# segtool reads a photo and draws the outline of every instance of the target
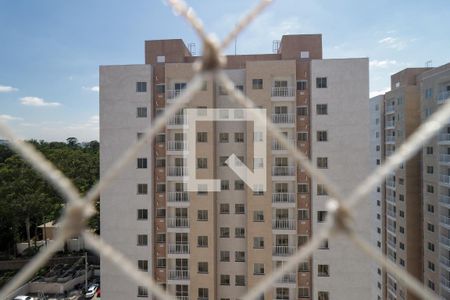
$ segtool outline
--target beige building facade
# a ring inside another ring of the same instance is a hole
[[[181,111],[167,121],[166,127],[143,151],[126,173],[116,181],[116,185],[102,194],[101,218],[102,234],[108,242],[119,247],[143,271],[151,273],[156,281],[179,299],[237,299],[276,268],[282,268],[287,258],[304,245],[321,226],[326,217],[325,204],[328,198],[325,189],[307,175],[282,146],[269,133],[264,140],[250,122],[196,122],[196,152],[188,148],[184,131],[187,125],[186,115]],[[278,52],[271,54],[227,56],[225,71],[237,88],[250,97],[258,107],[266,109],[267,116],[289,140],[346,192],[350,192],[369,171],[369,144],[368,59],[322,59],[322,35],[287,35],[282,38]],[[172,104],[194,76],[193,65],[197,58],[191,55],[182,40],[158,40],[145,42],[145,64],[141,66],[110,66],[101,68],[100,101],[100,114],[102,170],[106,170],[118,156],[164,109]],[[266,299],[361,299],[362,294],[371,295],[371,262],[345,240],[338,237],[329,240],[310,258],[281,278],[262,297]],[[130,282],[102,258],[102,293],[106,299],[134,299],[150,297],[146,289]],[[239,108],[222,87],[212,80],[207,80],[186,108]],[[253,191],[225,164],[225,160],[233,153],[251,169],[265,167],[267,176],[267,190],[263,192]],[[220,179],[221,192],[187,192],[185,180],[188,175],[201,179]],[[369,203],[359,206],[355,220],[359,235],[370,236],[370,225],[366,222],[370,215],[370,207]],[[259,145],[265,145],[268,150],[265,165],[252,151]],[[187,168],[187,160],[194,160],[196,168]],[[128,75],[135,69],[147,73]],[[143,107],[147,107],[147,114],[143,117]],[[122,184],[130,185],[127,189],[121,188]],[[120,147],[113,152],[109,147]]]

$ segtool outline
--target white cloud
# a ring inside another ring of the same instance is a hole
[[[373,68],[387,68],[391,66],[397,65],[397,61],[395,60],[372,60],[369,62],[369,66]]]
[[[375,97],[375,96],[384,94],[389,91],[390,91],[390,87],[386,87],[386,88],[379,90],[371,91],[370,94],[370,98]]]
[[[10,86],[6,86],[0,85],[0,93],[7,93],[14,92],[18,91],[18,89]]]
[[[36,106],[40,107],[47,106],[59,106],[62,104],[58,102],[48,102],[41,98],[37,97],[33,97],[27,96],[29,97],[24,97],[20,99],[21,104],[28,106]]]
[[[12,115],[1,114],[0,117],[0,122],[4,122],[13,121],[22,120],[22,118],[11,116]]]
[[[87,91],[95,92],[99,92],[99,86],[97,86],[87,87],[83,86],[83,89]]]
[[[383,45],[389,48],[397,50],[401,50],[407,47],[408,41],[394,37],[389,36],[379,40],[378,43]]]

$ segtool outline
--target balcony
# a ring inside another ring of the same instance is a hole
[[[396,140],[395,136],[389,135],[388,134],[385,138],[385,143],[388,144],[395,144]]]
[[[440,263],[448,268],[450,268],[450,260],[449,258],[444,256],[440,256]]]
[[[296,230],[296,220],[294,219],[275,219],[273,220],[272,221],[272,226],[273,230]]]
[[[166,90],[166,101],[169,102],[173,102],[176,97],[180,96],[184,89],[174,89],[170,90]]]
[[[386,121],[385,125],[385,129],[394,129],[395,127],[395,122],[392,120],[388,120],[390,121]]]
[[[294,273],[289,273],[285,274],[280,278],[276,281],[276,284],[295,284],[297,283],[296,278],[296,274]]]
[[[449,228],[450,226],[450,217],[444,215],[440,215],[440,222],[442,225],[443,223],[445,227]]]
[[[445,288],[446,290],[450,292],[450,279],[445,277],[444,275],[441,275],[441,286]]]
[[[168,270],[168,280],[176,280],[180,281],[181,280],[185,280],[183,281],[189,280],[189,271],[187,270]]]
[[[395,189],[395,182],[392,180],[386,180],[386,187],[390,188]]]
[[[292,246],[273,246],[273,256],[285,257],[293,255],[293,254],[296,250],[296,248]]]
[[[185,217],[169,217],[171,218],[167,218],[167,227],[170,228],[175,228],[186,229],[190,227],[189,223],[189,219]]]
[[[450,176],[448,175],[440,175],[440,184],[444,185],[448,185],[446,186],[450,185]]]
[[[439,199],[441,203],[446,205],[450,205],[450,196],[446,195],[441,195],[440,194]]]
[[[437,104],[442,104],[446,102],[446,101],[450,99],[450,91],[444,91],[440,93],[439,93],[436,98],[437,98]]]
[[[440,238],[440,243],[449,248],[450,248],[450,238],[441,235]]]
[[[295,167],[293,166],[274,166],[272,169],[272,176],[295,176]]]
[[[293,87],[272,87],[271,95],[274,101],[291,101],[295,100],[296,92],[295,88]]]
[[[167,151],[174,152],[182,152],[186,150],[187,150],[187,142],[183,141],[168,141],[167,144]]]
[[[392,195],[387,195],[386,198],[387,201],[392,203],[395,204],[396,202],[395,197]]]
[[[387,105],[385,108],[385,114],[390,114],[395,113],[395,106],[393,105]]]
[[[272,151],[287,151],[287,148],[282,145],[277,139],[273,139],[272,142]],[[295,140],[293,139],[288,139],[288,143],[291,145],[295,145]]]
[[[169,166],[167,169],[167,176],[170,177],[178,178],[179,177],[184,177],[188,175],[188,169],[189,168],[185,167]]]
[[[393,218],[396,218],[396,213],[392,210],[387,210],[387,215]]]
[[[183,254],[189,254],[190,252],[189,244],[168,244],[168,254],[174,254],[178,255]]]
[[[187,125],[187,117],[184,115],[177,115],[170,117],[167,121],[167,126],[168,128],[173,127],[177,127],[185,125]]]
[[[293,127],[295,122],[295,114],[289,113],[285,114],[272,114],[272,121],[274,124],[281,125],[291,125],[291,127]]]
[[[450,133],[440,133],[438,137],[438,140],[439,144],[449,144],[450,142]]]
[[[273,193],[272,196],[272,204],[276,204],[287,205],[291,204],[295,206],[296,194],[294,193]]]
[[[440,154],[439,157],[439,162],[442,164],[450,164],[450,154]]]
[[[189,193],[187,192],[168,192],[168,203],[171,204],[180,204],[182,207],[183,205],[181,204],[189,204]]]
[[[395,226],[388,224],[387,227],[388,231],[389,231],[394,234],[396,233],[396,229]]]

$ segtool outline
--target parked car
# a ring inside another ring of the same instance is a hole
[[[26,296],[20,295],[21,296],[17,296],[12,300],[33,300],[34,298],[30,296]]]
[[[85,294],[85,298],[89,299],[93,297],[96,293],[99,287],[99,285],[98,284],[94,284],[90,286],[89,287]]]

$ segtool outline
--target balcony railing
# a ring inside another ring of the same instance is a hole
[[[286,114],[272,114],[272,122],[276,124],[293,124],[295,120],[295,115],[293,114],[290,113]]]
[[[295,252],[296,248],[292,246],[273,246],[273,256],[283,256],[283,257],[287,256],[291,256]]]
[[[272,87],[272,97],[291,97],[295,96],[295,88],[293,87]]]
[[[444,236],[440,236],[440,242],[445,245],[449,247],[450,247],[450,238]]]
[[[442,163],[450,163],[450,154],[440,154],[439,157],[439,161]]]
[[[187,123],[187,117],[184,115],[175,115],[171,117],[170,117],[167,122],[168,125],[186,125]]]
[[[448,185],[450,184],[450,176],[448,175],[440,175],[440,183]]]
[[[167,224],[168,228],[189,228],[189,219],[184,217],[173,217],[171,218],[167,218]]]
[[[440,195],[439,198],[441,203],[444,203],[450,205],[450,196],[446,195]]]
[[[388,120],[390,121],[386,121],[385,126],[387,128],[395,127],[395,122],[392,120]]]
[[[440,218],[440,222],[446,225],[450,225],[450,217],[443,215],[441,215]]]
[[[278,140],[274,139],[272,142],[272,150],[278,151],[283,150],[287,150]],[[288,139],[289,144],[293,145],[295,144],[295,140],[293,139]]]
[[[171,254],[189,254],[190,252],[189,244],[168,244],[168,253]]]
[[[388,230],[394,233],[396,232],[396,230],[395,226],[388,224],[387,227]]]
[[[392,195],[387,195],[386,198],[387,201],[390,202],[395,203],[396,201],[394,196]]]
[[[168,273],[168,279],[171,280],[189,280],[189,271],[187,270],[169,270]]]
[[[189,193],[187,192],[168,192],[168,201],[171,202],[188,202],[189,200]]]
[[[187,176],[188,172],[188,168],[186,167],[179,167],[169,166],[168,169],[168,176],[178,177]]]
[[[440,93],[437,96],[437,103],[440,104],[444,103],[445,102],[450,99],[450,91],[444,91]]]
[[[392,180],[387,180],[386,182],[386,186],[391,188],[395,188],[395,182]]]
[[[396,138],[394,137],[396,136],[392,136],[388,135],[385,137],[385,141],[388,143],[395,143]]]
[[[446,265],[444,266],[450,267],[450,259],[444,256],[440,256],[440,260],[441,264]]]
[[[272,169],[272,176],[294,176],[295,174],[295,167],[293,166],[274,166]]]
[[[387,114],[396,112],[395,111],[395,106],[391,105],[387,105],[385,108],[385,113]]]
[[[296,274],[294,273],[286,273],[288,274],[285,274],[280,278],[276,281],[279,283],[296,283]]]
[[[439,141],[442,142],[449,142],[450,140],[450,133],[440,133],[439,136]]]
[[[272,203],[295,203],[295,193],[273,193],[272,196]]]
[[[173,99],[179,96],[183,91],[183,89],[175,89],[171,90],[167,90],[166,95],[167,99]]]
[[[396,217],[396,213],[392,210],[387,210],[387,214],[392,217],[395,218]]]
[[[296,220],[294,219],[276,219],[272,221],[272,227],[273,229],[282,230],[295,230],[296,228]]]
[[[450,290],[450,279],[445,277],[444,275],[441,275],[441,285],[445,287],[448,290]]]
[[[182,151],[187,150],[187,142],[183,141],[168,141],[167,144],[167,150],[170,151]]]

